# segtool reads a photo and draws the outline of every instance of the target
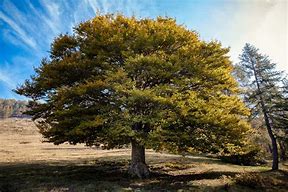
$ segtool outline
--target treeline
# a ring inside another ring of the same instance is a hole
[[[18,101],[14,99],[0,99],[0,118],[18,117],[29,117],[26,115],[22,113],[27,110],[27,106],[28,102],[26,101]]]

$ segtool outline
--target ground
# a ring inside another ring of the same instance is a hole
[[[106,150],[86,147],[83,145],[73,145],[65,144],[56,146],[50,143],[44,142],[32,121],[28,119],[5,119],[0,121],[0,192],[29,191],[71,192],[82,191],[168,191],[284,191],[288,191],[288,164],[281,164],[281,170],[271,172],[269,166],[241,166],[224,163],[218,159],[197,155],[182,156],[164,153],[157,153],[151,150],[147,150],[147,162],[152,172],[150,179],[141,180],[134,178],[130,178],[127,172],[130,156],[130,149]]]

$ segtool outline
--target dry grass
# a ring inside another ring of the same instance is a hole
[[[151,150],[147,150],[147,161],[152,171],[151,179],[141,180],[130,178],[126,172],[130,157],[130,149],[108,150],[102,150],[94,148],[89,148],[82,145],[77,145],[73,146],[66,144],[56,146],[50,143],[43,143],[41,135],[37,131],[37,129],[31,121],[27,119],[6,119],[0,121],[0,192],[19,191],[98,191],[258,191],[286,191],[288,181],[287,176],[287,172],[283,171],[275,172],[269,172],[269,167],[254,167],[226,164],[217,159],[200,156],[190,156],[184,157],[176,155],[157,153]],[[288,166],[283,165],[283,168]]]

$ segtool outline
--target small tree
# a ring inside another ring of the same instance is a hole
[[[221,47],[220,43],[200,41],[196,33],[176,24],[175,20],[169,18],[145,19],[127,18],[121,15],[102,15],[76,26],[74,35],[60,35],[54,41],[51,47],[50,58],[43,59],[41,66],[36,69],[36,75],[16,89],[17,93],[31,98],[29,114],[36,120],[42,134],[51,142],[58,144],[66,142],[73,144],[84,143],[90,146],[102,144],[108,149],[132,143],[132,160],[129,170],[131,174],[143,178],[149,176],[149,171],[145,161],[145,148],[160,150],[182,151],[191,148],[196,150],[218,152],[222,150],[227,152],[235,147],[240,147],[247,144],[245,138],[250,128],[244,119],[249,113],[244,105],[237,96],[237,84],[231,75],[232,67],[227,55],[228,50]]]
[[[265,123],[269,136],[271,140],[272,148],[273,162],[272,169],[277,171],[278,167],[278,157],[277,134],[279,130],[283,130],[286,126],[287,129],[287,107],[285,110],[285,88],[281,82],[283,79],[282,72],[277,71],[275,68],[276,64],[271,62],[268,56],[260,54],[258,49],[253,46],[249,44],[246,44],[240,57],[240,63],[235,67],[235,71],[241,86],[244,88],[244,97],[246,102],[252,111],[252,117],[259,117],[263,115]],[[286,106],[287,104],[287,98],[286,100]]]

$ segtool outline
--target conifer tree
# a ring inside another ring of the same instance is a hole
[[[268,56],[260,54],[258,49],[253,46],[249,44],[246,44],[243,49],[243,52],[240,56],[240,62],[235,68],[236,74],[241,85],[244,89],[244,98],[246,102],[251,109],[252,113],[254,117],[258,117],[263,115],[265,123],[269,136],[271,140],[273,161],[272,169],[277,171],[278,167],[278,157],[277,134],[280,130],[284,130],[287,122],[287,110],[284,106],[285,101],[284,96],[284,89],[281,83],[283,79],[283,73],[276,70],[276,64],[271,62]]]
[[[16,92],[32,99],[29,105],[30,110],[28,114],[32,115],[44,137],[55,144],[60,144],[66,142],[73,144],[84,143],[90,146],[102,144],[108,149],[120,147],[132,143],[132,159],[129,172],[133,175],[143,178],[149,176],[149,170],[145,160],[145,148],[151,148],[157,150],[183,151],[192,148],[199,151],[226,152],[247,145],[246,137],[250,130],[250,126],[244,119],[249,115],[249,111],[237,96],[238,92],[237,84],[231,74],[233,68],[227,54],[229,50],[221,47],[221,43],[201,41],[196,33],[176,24],[175,20],[170,18],[144,19],[128,18],[121,15],[100,15],[76,27],[73,35],[59,35],[52,44],[49,58],[43,59],[35,74],[21,86],[17,88]]]

